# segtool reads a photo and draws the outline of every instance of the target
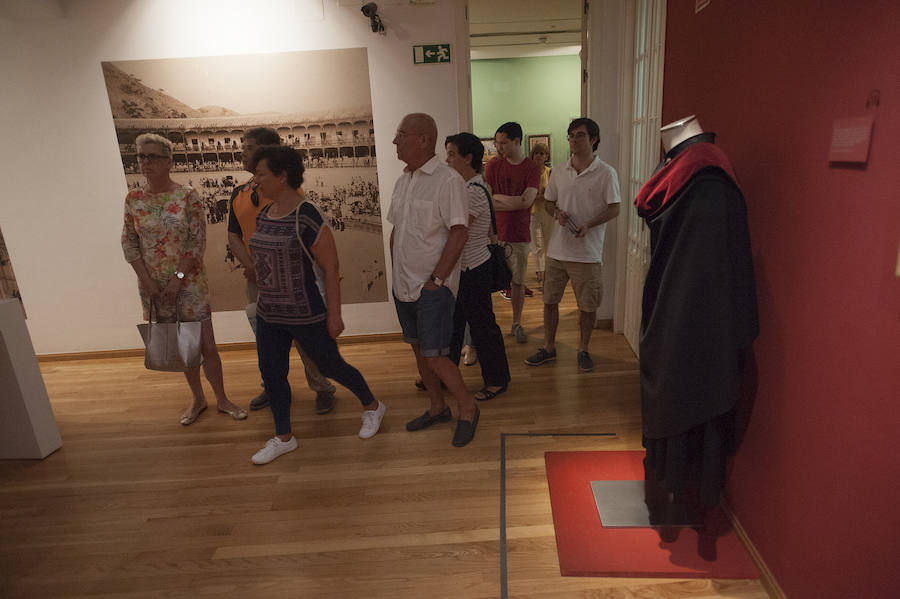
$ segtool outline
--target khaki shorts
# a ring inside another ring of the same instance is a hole
[[[519,285],[524,285],[527,268],[528,256],[530,249],[530,242],[500,242],[506,249],[507,262],[512,274],[512,283]]]
[[[544,274],[543,293],[544,304],[558,304],[562,299],[567,282],[571,280],[574,293],[579,310],[586,312],[596,312],[602,300],[602,291],[601,264],[561,261],[548,257]]]

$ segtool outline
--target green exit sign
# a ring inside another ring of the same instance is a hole
[[[451,63],[450,52],[450,44],[437,44],[435,45],[422,45],[413,47],[414,55],[414,64],[441,63]]]

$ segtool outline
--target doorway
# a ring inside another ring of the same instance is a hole
[[[523,147],[527,155],[529,147],[538,141],[549,145],[550,153],[549,165],[559,164],[567,159],[566,127],[570,119],[582,113],[581,94],[582,0],[470,0],[468,6],[473,132],[482,139],[492,138],[497,127],[508,120],[521,123],[524,132]]]
[[[624,334],[634,352],[638,353],[643,283],[649,263],[649,233],[633,207],[633,199],[659,159],[666,0],[623,0],[619,2],[593,2],[586,0],[470,0],[465,6],[471,64],[465,70],[472,101],[461,112],[461,130],[471,130],[480,137],[492,137],[497,126],[507,120],[516,120],[515,110],[508,110],[509,118],[485,110],[484,98],[506,97],[513,104],[528,96],[529,85],[513,90],[513,85],[522,86],[523,76],[514,69],[528,59],[559,60],[559,71],[569,68],[571,89],[553,79],[559,98],[577,97],[577,102],[563,103],[556,116],[561,132],[548,125],[524,126],[526,149],[529,135],[550,135],[551,164],[559,164],[569,158],[564,128],[572,118],[585,114],[597,121],[601,129],[600,158],[617,169],[623,206],[618,219],[607,228],[604,256],[604,300],[597,319],[611,322],[613,330]],[[513,70],[505,77],[493,76],[504,67]]]

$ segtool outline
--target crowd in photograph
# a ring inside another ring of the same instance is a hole
[[[305,169],[331,168],[364,168],[377,166],[376,157],[345,157],[304,157],[303,162]],[[237,160],[196,161],[179,161],[176,156],[171,172],[181,173],[191,172],[242,171],[241,161]],[[140,174],[140,166],[136,163],[124,166],[125,174]]]

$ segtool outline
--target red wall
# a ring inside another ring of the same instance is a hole
[[[735,462],[728,491],[731,506],[789,598],[883,598],[900,596],[900,332],[900,280],[895,275],[900,234],[900,1],[713,0],[697,15],[692,0],[669,0],[666,30],[663,124],[696,113],[705,130],[718,132],[717,142],[731,157],[748,204],[759,298],[761,334],[755,345],[760,380],[749,430]],[[874,113],[876,122],[866,168],[829,167],[828,154],[833,119]],[[866,111],[866,99],[873,88],[881,90],[880,108]]]

